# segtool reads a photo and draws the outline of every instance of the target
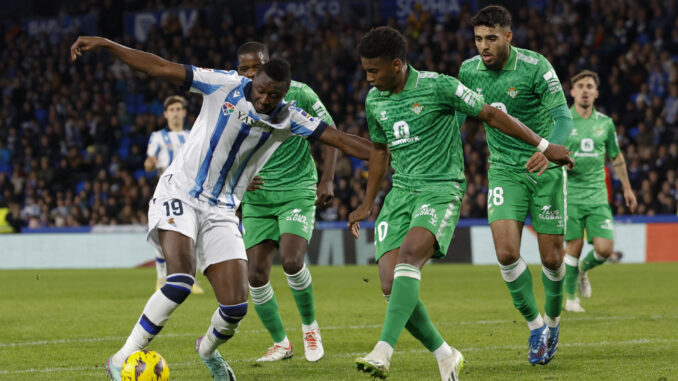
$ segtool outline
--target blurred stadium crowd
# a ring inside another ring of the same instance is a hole
[[[164,127],[162,101],[179,90],[173,86],[136,74],[103,52],[86,55],[77,64],[70,63],[69,50],[75,34],[29,36],[18,23],[5,20],[5,37],[0,43],[0,88],[3,96],[0,111],[0,206],[9,208],[8,220],[15,229],[29,227],[146,224],[147,204],[158,178],[142,170],[149,133]],[[593,0],[570,5],[556,1],[540,1],[541,6],[513,12],[514,45],[543,53],[555,68],[569,97],[569,78],[582,69],[595,70],[601,78],[599,109],[614,119],[622,151],[627,159],[631,182],[639,201],[638,215],[675,214],[678,189],[678,9],[674,1],[612,2]],[[170,61],[233,70],[238,46],[251,39],[266,42],[272,54],[289,60],[293,68],[293,78],[309,84],[325,103],[339,129],[369,138],[365,122],[364,100],[369,88],[355,51],[359,37],[373,25],[389,24],[402,30],[409,39],[410,62],[415,68],[456,75],[462,61],[477,54],[469,21],[473,12],[465,6],[459,14],[436,23],[432,15],[416,6],[404,25],[391,20],[312,19],[302,23],[292,15],[256,26],[254,4],[244,4],[236,9],[222,6],[194,25],[187,38],[183,36],[178,18],[167,18],[162,26],[151,30],[145,43],[137,43],[122,32],[123,9],[117,2],[107,1],[98,5],[64,8],[60,12],[71,14],[93,9],[100,21],[98,33],[121,43],[158,54]],[[462,128],[468,185],[461,218],[486,217],[487,153],[483,129]],[[329,207],[318,210],[318,220],[344,220],[363,195],[366,179],[366,164],[340,155],[336,168],[335,198]],[[619,185],[613,178],[611,200],[615,214],[628,214]],[[200,108],[202,97],[190,94],[186,127],[190,127]],[[193,6],[206,6],[207,2],[193,1]]]

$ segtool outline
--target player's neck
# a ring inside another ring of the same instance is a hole
[[[168,124],[168,129],[169,127],[170,131],[179,132],[183,131],[183,125],[176,125],[174,126],[170,124]]]
[[[575,109],[580,116],[581,117],[585,119],[588,119],[592,114],[594,109],[594,105],[593,104],[587,107],[581,106],[575,103]]]
[[[409,73],[409,66],[405,66],[405,69],[399,73],[398,77],[398,81],[399,80],[397,84],[391,92],[395,94],[400,93],[404,88],[407,82],[408,77]]]

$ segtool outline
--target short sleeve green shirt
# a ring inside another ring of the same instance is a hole
[[[566,143],[567,148],[571,151],[575,161],[575,167],[567,173],[567,184],[568,204],[587,205],[607,205],[608,201],[604,167],[606,154],[611,158],[615,158],[620,152],[614,124],[612,119],[594,109],[591,115],[587,118],[582,118],[573,106],[572,108],[573,122],[574,127]]]
[[[278,148],[257,175],[261,177],[263,181],[262,190],[274,191],[297,190],[315,190],[317,179],[317,173],[315,163],[311,154],[309,141],[302,137],[290,137],[283,143]],[[291,80],[290,88],[285,97],[286,102],[295,101],[298,106],[312,116],[317,117],[331,125],[333,121],[327,110],[317,95],[310,87],[303,83]],[[244,202],[248,201],[248,192],[245,192]]]
[[[551,64],[540,54],[529,50],[511,47],[510,55],[502,70],[488,70],[479,55],[463,62],[460,69],[459,80],[471,89],[482,95],[487,103],[517,118],[536,133],[543,137],[549,137],[554,127],[554,121],[548,110],[567,103],[561,84]],[[485,124],[487,142],[490,152],[489,160],[493,168],[517,171],[525,171],[525,165],[531,156],[536,152],[536,148],[518,139],[512,137]]]
[[[397,94],[372,88],[366,99],[366,118],[372,142],[387,144],[392,156],[391,164],[395,171],[392,186],[412,190],[431,190],[448,191],[454,186],[459,186],[465,181],[463,155],[458,124],[455,115],[455,110],[475,117],[483,107],[483,97],[466,87],[453,77],[432,72],[419,72],[410,66],[407,81],[402,91]]]

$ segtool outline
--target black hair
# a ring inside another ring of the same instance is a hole
[[[277,82],[282,82],[289,83],[291,80],[291,73],[290,66],[288,62],[282,59],[278,58],[274,58],[262,65],[258,72],[264,72],[268,77]]]
[[[407,47],[407,40],[395,29],[388,26],[383,26],[372,29],[362,37],[358,45],[359,56],[370,59],[374,58],[399,59],[406,63]]]
[[[512,21],[511,14],[505,7],[497,5],[492,5],[482,8],[471,20],[472,27],[481,26],[485,26],[492,29],[498,25],[501,27],[510,28]]]
[[[238,56],[246,54],[254,53],[254,54],[262,52],[267,58],[269,54],[267,46],[262,43],[254,41],[249,41],[240,46],[237,52]]]

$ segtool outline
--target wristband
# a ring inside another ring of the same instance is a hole
[[[546,152],[545,151],[548,147],[550,143],[545,139],[543,137],[536,148],[542,153]]]

